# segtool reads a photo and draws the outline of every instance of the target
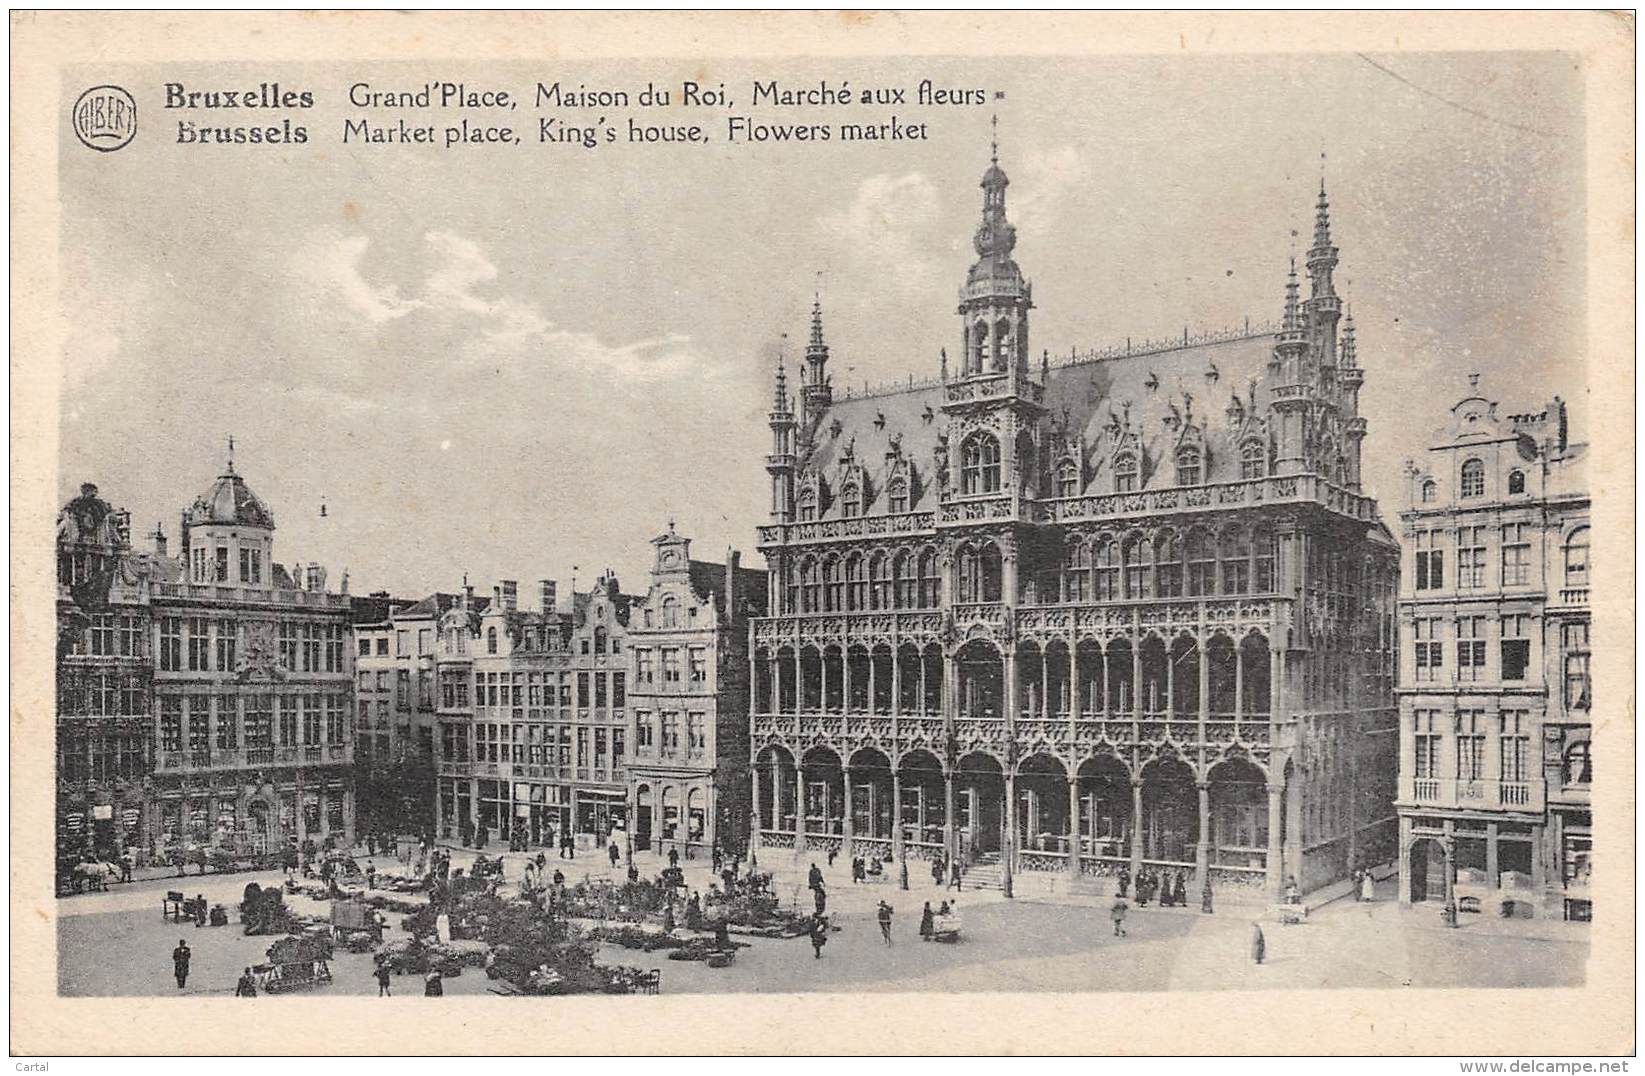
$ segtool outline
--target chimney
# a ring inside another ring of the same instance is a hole
[[[556,581],[549,579],[541,579],[540,584],[540,594],[542,610],[545,613],[554,613],[557,609],[557,594]]]
[[[324,592],[326,583],[326,569],[317,562],[310,562],[306,570],[306,589],[318,592]]]
[[[153,541],[153,550],[156,557],[162,559],[167,557],[168,542],[161,524],[157,522],[155,531],[149,536]]]
[[[512,612],[517,609],[517,580],[504,579],[499,588],[499,604],[504,610]]]

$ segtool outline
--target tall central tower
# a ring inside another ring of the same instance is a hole
[[[1006,190],[1010,182],[999,165],[997,141],[993,145],[990,165],[980,182],[984,194],[982,219],[973,238],[978,257],[971,267],[961,292],[958,310],[963,322],[962,377],[1007,373],[1026,377],[1028,349],[1028,312],[1032,308],[1031,289],[1011,255],[1016,243],[1016,230],[1006,217]]]

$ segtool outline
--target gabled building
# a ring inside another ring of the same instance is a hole
[[[1400,686],[1400,899],[1412,902],[1455,900],[1464,911],[1587,918],[1591,912],[1591,734],[1594,702],[1590,674],[1590,507],[1585,445],[1570,440],[1565,405],[1557,397],[1540,411],[1506,415],[1480,393],[1476,374],[1445,427],[1435,432],[1424,458],[1407,464],[1408,505],[1401,515],[1406,550],[1399,614],[1405,649]]]
[[[725,850],[740,850],[746,845],[749,813],[748,742],[749,714],[748,632],[752,617],[765,614],[766,573],[740,567],[740,554],[728,549],[724,564],[696,560],[690,556],[690,539],[676,533],[671,521],[667,532],[653,539],[654,557],[650,588],[630,612],[627,637],[629,652],[628,702],[630,723],[626,778],[635,849],[677,850],[689,858],[718,844]]]
[[[753,624],[752,785],[761,844],[900,858],[945,853],[972,863],[979,879],[1029,870],[1077,876],[1151,867],[1189,871],[1217,886],[1277,894],[1290,878],[1309,891],[1397,853],[1392,799],[1397,743],[1393,682],[1396,545],[1360,486],[1362,368],[1332,277],[1338,262],[1323,185],[1306,265],[1311,294],[1302,300],[1293,264],[1279,324],[1051,357],[1032,348],[1033,290],[1014,258],[1017,234],[1006,213],[1007,177],[996,159],[984,173],[975,259],[959,288],[954,359],[944,350],[931,379],[837,397],[819,302],[814,309],[795,400],[779,366],[770,418],[770,522],[758,532],[770,569],[769,614]]]

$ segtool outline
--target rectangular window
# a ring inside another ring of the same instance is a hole
[[[705,649],[701,647],[692,647],[689,651],[689,672],[691,684],[699,686],[706,684],[707,677],[706,672],[706,662]]]
[[[572,687],[568,678],[562,675],[559,687],[559,705],[563,708],[569,708],[572,704]]]
[[[234,672],[237,664],[237,625],[232,619],[219,619],[216,624],[216,670],[220,672]]]
[[[248,749],[272,747],[274,742],[272,702],[272,697],[267,694],[257,694],[246,697],[245,728],[245,742]]]
[[[162,696],[160,703],[160,747],[162,751],[174,753],[182,751],[183,735],[182,700],[181,696]]]
[[[1420,590],[1442,589],[1444,585],[1444,555],[1442,550],[1437,548],[1439,531],[1423,531],[1415,536],[1416,547],[1415,562],[1415,589]]]
[[[680,656],[677,648],[662,648],[661,653],[661,659],[662,675],[664,684],[676,686],[680,684]]]
[[[318,746],[322,741],[321,713],[318,695],[304,696],[304,702],[302,717],[303,745],[308,746]]]
[[[585,672],[579,672],[576,677],[577,697],[577,707],[587,709],[590,705],[590,695],[589,674]]]
[[[410,673],[408,669],[396,669],[395,697],[396,707],[405,708],[409,706],[410,684]]]
[[[1529,714],[1521,711],[1506,711],[1501,714],[1500,747],[1500,780],[1507,782],[1521,782],[1529,780]]]
[[[576,764],[580,769],[588,766],[588,729],[580,726],[576,731]]]
[[[1456,618],[1456,643],[1458,678],[1462,680],[1478,680],[1484,678],[1484,672],[1486,648],[1485,629],[1486,618],[1479,616]]]
[[[225,583],[229,581],[230,577],[229,571],[230,565],[229,549],[225,546],[217,546],[215,552],[215,565],[214,582]]]
[[[344,628],[340,623],[326,626],[326,671],[334,673],[344,671]]]
[[[1530,550],[1528,525],[1523,523],[1512,523],[1501,526],[1501,541],[1502,583],[1503,587],[1523,585],[1530,582]]]
[[[636,677],[638,683],[646,685],[654,683],[653,653],[649,648],[642,648],[634,651],[636,660]]]
[[[689,750],[694,754],[701,754],[706,748],[705,714],[701,712],[689,712],[687,729]]]
[[[1460,711],[1457,716],[1457,775],[1459,780],[1471,781],[1480,780],[1484,776],[1485,739],[1483,732],[1483,715],[1477,711]]]
[[[179,671],[182,666],[182,620],[177,617],[162,617],[160,624],[160,643],[159,666],[162,671]]]
[[[1477,589],[1485,587],[1486,551],[1486,528],[1476,527],[1460,527],[1457,532],[1457,586],[1464,589]]]
[[[621,765],[625,753],[625,729],[618,728],[612,730],[612,740],[613,766]]]
[[[115,652],[115,617],[109,614],[97,614],[92,617],[89,629],[91,654],[98,656],[113,656]]]
[[[189,617],[188,622],[189,633],[188,644],[188,671],[210,671],[210,650],[209,621],[203,617]]]
[[[1416,711],[1414,715],[1415,725],[1414,746],[1415,750],[1414,773],[1417,778],[1433,778],[1439,776],[1440,747],[1442,738],[1438,731],[1435,711]]]
[[[1438,680],[1443,664],[1443,642],[1441,636],[1441,620],[1437,618],[1416,618],[1413,623],[1415,638],[1415,660],[1416,678],[1420,681]]]
[[[431,633],[430,629],[418,629],[417,651],[418,655],[424,655],[431,652]]]
[[[636,711],[635,716],[636,746],[638,750],[649,751],[654,745],[654,730],[652,724],[652,714],[648,711]]]
[[[326,743],[334,746],[343,745],[345,736],[344,705],[345,698],[340,695],[326,695],[325,700]]]
[[[409,629],[398,629],[396,632],[396,655],[407,655],[410,653],[409,646]]]
[[[368,638],[360,638],[358,641],[358,656],[370,656],[371,640]]]
[[[279,746],[284,747],[295,747],[297,743],[297,697],[288,695],[279,697],[278,703],[279,711]]]
[[[375,640],[375,652],[376,656],[388,656],[388,639],[386,635]]]
[[[216,714],[216,746],[219,751],[232,751],[237,747],[239,716],[236,696],[224,694],[217,697]]]
[[[1505,615],[1499,619],[1500,637],[1501,678],[1505,681],[1521,681],[1525,679],[1529,664],[1530,646],[1528,635],[1529,617],[1522,615]]]
[[[210,755],[209,708],[209,699],[205,696],[196,695],[188,699],[187,735],[188,749],[192,757],[191,761],[196,765],[208,764]]]
[[[612,708],[619,711],[626,706],[626,692],[625,688],[626,674],[621,671],[612,672]]]
[[[665,755],[672,755],[678,752],[680,744],[679,714],[675,712],[663,712],[661,719],[661,753]]]
[[[594,704],[597,709],[606,710],[608,703],[608,679],[603,673],[595,673],[594,677],[595,699]]]
[[[138,618],[133,616],[120,616],[119,621],[119,652],[120,656],[135,657],[141,656],[141,644]]]
[[[251,558],[252,550],[243,546],[239,550],[239,582],[246,583],[251,583]]]
[[[1561,643],[1564,673],[1564,699],[1567,709],[1591,710],[1591,685],[1589,673],[1589,623],[1585,621],[1561,624]]]
[[[299,660],[299,637],[296,623],[287,621],[279,624],[279,641],[280,663],[287,672],[297,672]],[[362,687],[366,686],[362,679]]]

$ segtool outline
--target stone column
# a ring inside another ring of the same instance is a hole
[[[751,788],[751,810],[750,851],[756,854],[760,846],[761,830],[761,806],[760,802],[761,788],[757,764],[750,766]],[[630,865],[632,862],[632,835],[636,827],[638,815],[637,785],[631,783],[628,829],[631,837],[628,843]]]
[[[1235,665],[1234,700],[1234,717],[1236,732],[1243,717],[1243,683],[1244,679],[1243,660],[1243,647],[1237,643],[1234,647]]]
[[[901,817],[902,809],[900,770],[894,764],[892,771],[893,784],[892,791],[892,847],[893,857],[902,875],[906,888],[906,852],[903,822]]]
[[[955,819],[956,807],[954,783],[952,772],[944,772],[945,792],[944,852],[951,865],[957,857]]]
[[[849,860],[854,856],[853,789],[851,775],[852,769],[848,764],[842,767],[844,798],[843,837],[843,856]]]
[[[1210,865],[1210,810],[1209,783],[1201,780],[1197,783],[1198,793],[1198,819],[1199,829],[1196,850],[1196,889],[1203,887],[1208,876]]]
[[[1132,835],[1130,855],[1130,871],[1134,880],[1141,869],[1143,854],[1143,808],[1142,783],[1140,779],[1132,779]]]
[[[795,726],[797,734],[800,724],[798,716],[804,709],[804,700],[803,664],[801,656],[802,648],[797,642],[794,653],[795,697]]]
[[[1014,768],[1009,768],[1005,776],[1005,787],[1004,791],[1005,807],[1003,813],[1002,882],[1004,897],[1014,898],[1013,880],[1016,869],[1017,842],[1016,835],[1016,822],[1015,777]]]
[[[796,820],[795,853],[796,861],[802,859],[805,851],[805,818],[804,779],[803,762],[797,758],[796,762],[795,785],[795,810]]]
[[[1082,878],[1081,857],[1081,801],[1077,774],[1068,777],[1069,799],[1069,845],[1068,866],[1071,882],[1077,882]]]
[[[893,717],[900,716],[901,710],[902,673],[901,660],[901,645],[893,645],[891,651],[891,677],[890,712]]]
[[[1283,785],[1269,784],[1267,788],[1268,798],[1269,832],[1266,867],[1266,880],[1269,898],[1274,902],[1278,902],[1284,886],[1284,872],[1282,834],[1284,825],[1283,810]]]
[[[1487,884],[1490,889],[1495,890],[1499,889],[1499,863],[1498,824],[1490,821],[1487,825],[1486,852],[1486,868]]]

